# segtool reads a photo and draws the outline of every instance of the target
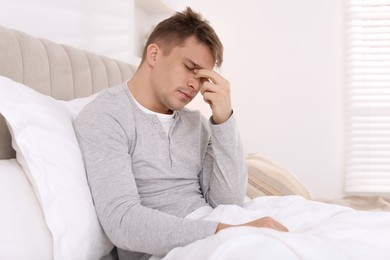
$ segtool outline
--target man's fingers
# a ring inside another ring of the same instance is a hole
[[[270,227],[271,228],[275,229],[279,231],[288,232],[288,229],[283,225],[279,222],[269,217],[267,217],[267,222],[269,223],[267,223]]]
[[[204,94],[203,95],[203,100],[211,106],[212,104],[212,103],[211,99],[210,94],[206,93]]]
[[[205,69],[194,69],[194,77],[198,79],[201,82],[200,91],[203,96],[204,100],[210,105],[213,113],[212,117],[215,124],[220,124],[224,122],[231,116],[232,112],[231,102],[230,97],[230,85],[228,81],[224,79],[221,75],[214,71]]]
[[[283,232],[289,232],[289,230],[283,225],[278,222],[276,222],[275,225],[275,229]]]
[[[223,79],[221,75],[220,75],[214,71],[205,69],[196,69],[195,71],[194,69],[195,77],[196,78],[203,78],[207,79],[204,81],[209,81],[210,79],[212,83],[216,83],[221,81]]]
[[[277,221],[270,217],[264,217],[259,219],[258,219],[248,223],[246,225],[262,228],[271,228],[280,231],[284,232],[288,232],[288,229],[283,225]]]
[[[213,90],[214,86],[215,85],[209,82],[210,81],[205,81],[201,86],[200,91],[202,94],[203,96],[206,91],[210,92],[214,92]]]

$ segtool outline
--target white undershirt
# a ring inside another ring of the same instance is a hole
[[[131,92],[130,90],[129,92],[131,96],[135,102],[138,108],[139,108],[144,112],[148,114],[156,115],[160,122],[163,128],[167,134],[168,134],[171,127],[174,121],[174,117],[175,117],[176,112],[175,110],[173,114],[164,114],[155,112],[148,109],[140,104],[134,97]]]

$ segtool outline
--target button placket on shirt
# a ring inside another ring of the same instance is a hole
[[[173,164],[173,160],[172,155],[173,157],[174,152],[171,146],[171,142],[169,137],[167,133],[163,130],[161,126],[160,127],[161,130],[159,132],[160,138],[165,141],[168,147],[169,155],[171,160],[171,164],[172,170],[172,172],[174,167]],[[159,122],[158,118],[151,118],[153,119],[151,121],[156,128]],[[172,128],[175,124],[175,121],[174,124],[173,123]]]
[[[161,129],[159,134],[160,134],[161,139],[167,139],[168,136],[167,135],[164,131],[165,130]],[[156,118],[152,118],[151,122],[152,122],[154,126],[155,124],[155,127],[159,127],[157,126],[159,122],[160,121]]]
[[[172,138],[173,132],[174,134],[175,127],[178,122],[179,118],[179,114],[176,114],[175,120],[174,121],[169,132],[168,137],[167,135],[169,145],[169,149],[171,162],[171,171],[173,175],[177,174],[176,170],[175,155],[175,148],[174,142]]]

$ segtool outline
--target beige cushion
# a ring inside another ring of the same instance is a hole
[[[260,196],[275,195],[273,196],[296,195],[300,195],[308,199],[312,198],[309,190],[298,178],[275,162],[259,154],[251,154],[246,159],[248,166],[248,178],[247,197],[254,198]]]

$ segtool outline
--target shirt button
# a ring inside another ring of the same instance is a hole
[[[167,137],[168,136],[164,133],[161,133],[161,137],[162,139],[166,139]]]
[[[153,118],[152,121],[154,124],[157,124],[158,120],[155,118]]]

